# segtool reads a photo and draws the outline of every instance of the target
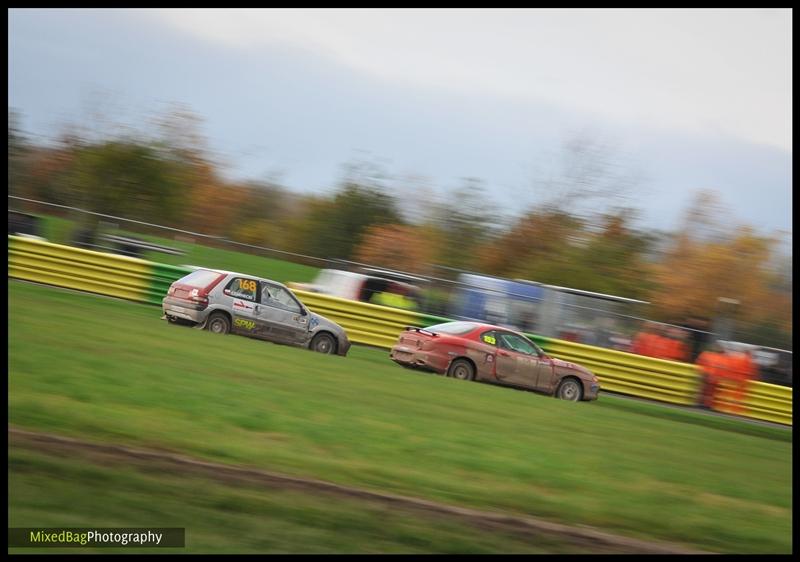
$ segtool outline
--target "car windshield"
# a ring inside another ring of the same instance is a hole
[[[448,322],[427,327],[424,329],[431,332],[455,335],[463,335],[475,329],[475,324],[470,322]]]

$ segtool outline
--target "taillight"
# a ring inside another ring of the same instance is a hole
[[[171,296],[172,295],[174,294],[175,290],[174,286],[170,286],[167,294]]]
[[[190,300],[197,303],[207,305],[209,301],[207,295],[204,291],[200,291],[197,289],[193,289],[190,294]]]

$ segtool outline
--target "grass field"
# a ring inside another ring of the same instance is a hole
[[[14,449],[9,457],[9,526],[76,527],[93,527],[99,524],[115,527],[186,527],[186,549],[121,549],[128,552],[251,553],[481,553],[504,552],[529,553],[574,552],[576,547],[540,537],[533,541],[501,532],[484,530],[466,524],[416,512],[410,513],[362,501],[314,495],[291,491],[227,484],[200,477],[173,473],[142,472],[133,468],[96,465],[34,451]],[[16,548],[10,552],[78,553],[98,551],[90,548]]]
[[[222,337],[161,322],[157,308],[9,281],[9,424],[82,438],[183,452],[192,456],[478,508],[528,514],[564,523],[589,525],[633,537],[666,540],[717,552],[788,553],[792,550],[791,430],[763,426],[753,436],[750,423],[729,421],[705,423],[701,414],[667,413],[667,408],[605,396],[595,403],[568,403],[533,394],[406,371],[390,362],[385,351],[355,346],[347,358],[326,356],[234,336]],[[19,511],[33,504],[52,514],[71,510],[69,498],[59,496],[31,490]],[[137,494],[131,494],[130,520],[135,520]],[[515,544],[509,540],[507,549],[492,542],[487,548],[510,552]],[[320,549],[338,550],[320,538]],[[126,520],[123,506],[117,520]]]
[[[200,244],[180,241],[170,238],[120,231],[118,235],[129,235],[155,243],[183,250],[186,255],[174,255],[157,252],[145,252],[144,259],[171,265],[199,265],[205,267],[248,273],[276,280],[284,283],[289,281],[300,282],[309,282],[315,278],[320,268],[318,268],[240,251],[218,249]],[[73,233],[74,221],[58,217],[39,215],[42,219],[42,234],[49,241],[62,244],[68,243]]]

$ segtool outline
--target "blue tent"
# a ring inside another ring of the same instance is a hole
[[[451,315],[460,318],[466,318],[500,324],[511,324],[519,321],[520,311],[530,309],[541,303],[544,297],[545,289],[541,285],[472,274],[460,274],[459,279],[460,285],[451,304]]]

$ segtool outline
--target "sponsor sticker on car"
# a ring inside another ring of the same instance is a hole
[[[237,319],[234,321],[234,325],[248,330],[254,330],[256,326],[255,322],[249,320],[241,319]]]
[[[234,300],[233,305],[234,310],[245,311],[251,311],[254,309],[254,305],[242,300],[236,299],[238,300]]]

